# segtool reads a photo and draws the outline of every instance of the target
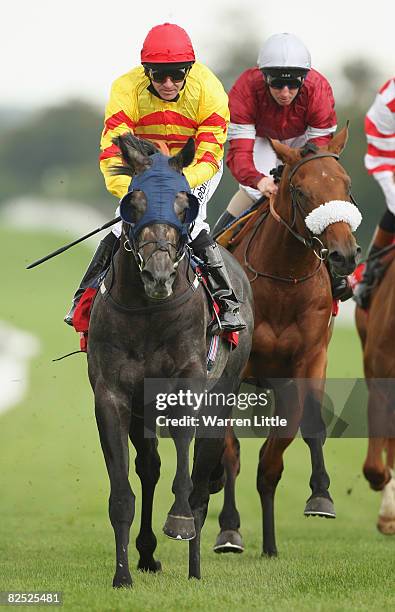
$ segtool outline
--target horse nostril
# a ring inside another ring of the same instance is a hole
[[[359,256],[361,254],[362,250],[360,246],[358,245],[356,248],[356,255]]]
[[[143,282],[152,283],[155,281],[153,274],[149,271],[149,270],[145,269],[141,272],[141,275]]]
[[[332,263],[336,264],[340,264],[344,262],[345,261],[345,257],[340,253],[336,251],[332,251],[329,255],[329,259]]]

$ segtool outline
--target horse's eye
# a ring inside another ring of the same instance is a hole
[[[177,215],[181,215],[187,210],[189,203],[186,193],[187,192],[179,192],[174,203],[174,208],[175,212]]]
[[[296,186],[293,189],[294,194],[300,197],[305,197],[305,195],[301,188]]]
[[[133,193],[133,196],[131,200],[132,211],[133,223],[139,221],[146,211],[147,203],[146,197],[143,191],[139,190],[135,190]]]

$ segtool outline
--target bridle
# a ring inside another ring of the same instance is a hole
[[[313,145],[307,145],[314,154],[308,157],[301,159],[292,169],[288,177],[288,185],[291,196],[292,212],[292,221],[289,223],[275,210],[274,205],[275,195],[269,197],[269,209],[272,216],[279,222],[300,242],[306,247],[312,250],[319,261],[318,265],[313,272],[303,277],[297,278],[286,278],[255,270],[252,265],[248,262],[248,252],[252,242],[259,228],[268,215],[263,215],[255,226],[247,243],[244,256],[244,266],[256,276],[249,282],[254,282],[259,276],[265,277],[284,282],[295,284],[306,281],[315,275],[321,267],[323,261],[327,260],[328,254],[328,250],[324,245],[321,240],[310,231],[306,225],[305,220],[308,213],[303,206],[300,195],[303,195],[300,189],[293,185],[292,180],[296,173],[302,165],[314,160],[329,157],[339,160],[339,155],[328,152],[315,152],[317,148]],[[303,219],[304,226],[308,235],[304,236],[296,231],[295,227],[297,214]],[[349,198],[353,204],[357,205],[351,193]]]
[[[150,258],[158,251],[166,251],[170,256],[170,247],[174,248],[176,252],[176,259],[172,260],[175,271],[187,252],[190,262],[191,254],[191,250],[185,243],[185,238],[181,235],[178,247],[171,242],[164,239],[145,241],[138,245],[131,227],[127,237],[123,231],[124,240],[123,245],[124,250],[133,255],[141,275]],[[111,292],[114,280],[114,257],[111,263],[112,270],[111,281],[110,287],[106,287],[103,280],[100,286],[100,290],[104,298],[109,301],[112,306],[119,311],[134,314],[144,314],[168,310],[180,305],[189,300],[191,296],[197,289],[201,281],[200,275],[195,274],[191,282],[189,276],[189,262],[186,268],[186,278],[188,285],[186,290],[170,301],[166,300],[162,303],[154,304],[142,307],[126,306],[118,302],[112,297]],[[148,244],[157,244],[158,246],[145,261],[139,251]]]
[[[141,274],[149,261],[154,254],[160,251],[167,252],[173,264],[173,269],[176,270],[179,264],[184,257],[186,251],[185,247],[187,238],[186,236],[181,235],[177,245],[170,241],[162,239],[153,240],[149,240],[138,243],[137,239],[133,231],[132,225],[130,226],[128,234],[125,238],[123,244],[125,251],[132,253]],[[144,259],[140,252],[143,248],[150,244],[154,244],[158,246],[150,254],[147,259]],[[175,253],[175,257],[173,260],[170,249],[174,249]]]

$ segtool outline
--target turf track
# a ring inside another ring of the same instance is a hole
[[[82,246],[30,272],[23,271],[26,264],[65,242],[64,237],[24,233],[16,235],[3,230],[0,234],[1,261],[5,262],[0,317],[39,336],[44,350],[32,363],[30,391],[22,403],[0,417],[1,468],[0,473],[0,590],[63,590],[65,610],[254,610],[394,610],[395,539],[382,537],[374,528],[380,497],[370,491],[360,472],[366,445],[365,440],[328,440],[325,451],[338,517],[335,521],[303,517],[304,502],[308,495],[309,462],[307,447],[298,439],[285,454],[285,472],[277,494],[277,531],[280,556],[276,561],[260,558],[261,535],[259,499],[255,489],[256,460],[259,446],[259,440],[242,440],[242,473],[238,483],[238,495],[246,553],[236,556],[217,556],[210,551],[218,530],[217,516],[222,500],[221,494],[212,498],[202,544],[202,582],[187,580],[187,545],[169,540],[160,532],[171,501],[170,483],[174,472],[174,455],[171,441],[161,440],[162,475],[157,491],[154,516],[158,543],[157,556],[162,561],[163,573],[155,576],[134,572],[133,591],[112,591],[111,584],[114,562],[113,533],[107,517],[108,481],[96,430],[91,393],[82,354],[53,365],[52,358],[77,348],[77,336],[61,322],[72,290],[90,254]],[[338,328],[332,344],[329,375],[351,377],[361,375],[360,351],[355,332]],[[132,569],[137,564],[137,554],[133,545],[138,526],[137,519],[132,527],[130,555]],[[137,518],[140,512],[139,482],[133,472],[131,480],[137,496]]]

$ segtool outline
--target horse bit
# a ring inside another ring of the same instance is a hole
[[[125,238],[123,246],[127,252],[131,252],[134,256],[141,274],[143,272],[145,267],[152,256],[159,251],[166,251],[171,259],[170,248],[171,247],[176,251],[176,257],[174,261],[172,259],[173,265],[173,269],[176,270],[179,264],[185,255],[184,242],[181,238],[179,245],[178,246],[167,240],[162,239],[145,241],[138,245],[137,244],[131,228],[129,232],[129,236]],[[149,244],[155,244],[159,246],[152,251],[152,252],[145,261],[142,255],[141,256],[140,250]]]

